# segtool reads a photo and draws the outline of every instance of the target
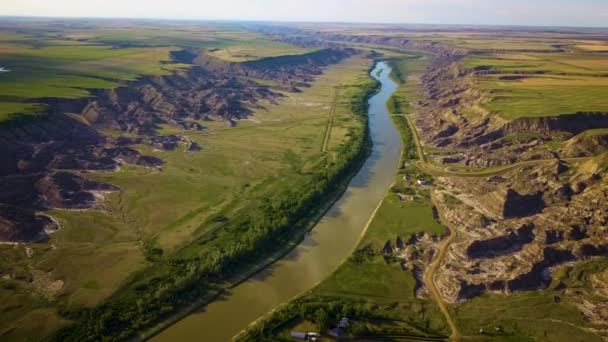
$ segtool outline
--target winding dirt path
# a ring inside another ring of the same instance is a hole
[[[444,315],[451,331],[450,339],[454,341],[460,341],[462,337],[452,317],[437,288],[435,281],[435,275],[441,264],[450,245],[457,235],[457,231],[448,221],[444,219],[443,213],[436,204],[436,199],[434,193],[431,191],[431,200],[438,212],[440,221],[448,229],[450,233],[447,239],[442,240],[438,248],[438,252],[431,263],[426,269],[423,275],[424,281],[431,295]]]
[[[434,165],[428,161],[423,149],[417,130],[411,121],[410,115],[404,114],[393,114],[404,116],[413,134],[419,158],[415,165],[420,168],[420,169],[434,176],[448,176],[471,177],[487,177],[504,173],[511,170],[522,166],[553,162],[557,160],[556,158],[546,159],[530,160],[518,162],[507,165],[497,167],[467,171],[463,170],[459,171],[449,170],[449,168]],[[576,157],[574,158],[563,158],[559,160],[568,162],[582,162],[590,159],[593,157]]]
[[[437,304],[444,316],[451,331],[450,339],[454,341],[461,341],[461,334],[440,294],[435,282],[435,275],[441,264],[450,245],[457,235],[457,231],[448,221],[444,219],[443,212],[437,204],[435,194],[431,190],[431,202],[437,210],[439,217],[441,223],[449,230],[449,234],[448,238],[441,241],[439,246],[438,251],[430,265],[426,269],[423,275],[424,281],[428,289],[431,296]],[[414,138],[419,158],[418,165],[427,165],[427,161],[416,129],[410,119],[409,115],[404,115]]]

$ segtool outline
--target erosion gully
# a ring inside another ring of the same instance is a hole
[[[370,133],[373,143],[372,153],[350,183],[344,193],[298,246],[279,260],[242,283],[231,289],[228,294],[184,318],[152,338],[153,341],[229,341],[250,324],[279,305],[288,301],[303,292],[313,287],[332,273],[351,254],[372,214],[394,180],[401,153],[401,139],[388,114],[386,103],[397,88],[397,84],[389,77],[391,69],[385,62],[378,62],[370,74],[381,83],[380,91],[369,100],[369,123]]]

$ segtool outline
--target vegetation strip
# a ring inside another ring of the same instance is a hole
[[[332,125],[335,113],[337,103],[339,95],[339,87],[336,87],[334,91],[334,95],[332,103],[330,107],[327,126],[325,135],[322,147],[322,152],[327,152],[330,138],[331,137],[331,133]]]

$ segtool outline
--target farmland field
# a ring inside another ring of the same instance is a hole
[[[508,119],[523,117],[533,117],[572,114],[579,112],[608,112],[608,101],[604,95],[608,93],[608,61],[599,54],[577,52],[556,54],[516,53],[512,54],[503,53],[469,57],[464,62],[465,67],[491,71],[486,75],[480,75],[479,88],[487,92],[488,99],[484,106],[490,111],[499,114]]]

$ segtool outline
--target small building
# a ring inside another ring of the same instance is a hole
[[[350,324],[348,318],[344,317],[342,317],[339,322],[338,324],[338,328],[347,329]]]
[[[320,339],[320,334],[312,332],[308,332],[307,334],[308,340],[314,342],[318,340],[319,337]]]
[[[396,195],[399,197],[400,201],[404,202],[409,201],[413,201],[415,200],[415,196],[414,195],[410,195],[399,193]]]
[[[291,337],[295,339],[303,340],[307,340],[307,333],[303,332],[292,331],[291,333]]]
[[[320,336],[320,334],[313,332],[304,332],[292,331],[290,335],[291,335],[292,338],[300,340],[317,341],[317,340]]]
[[[418,185],[423,186],[432,186],[432,181],[423,179],[418,179],[417,182]]]

